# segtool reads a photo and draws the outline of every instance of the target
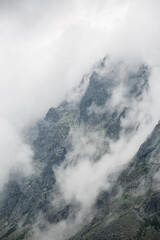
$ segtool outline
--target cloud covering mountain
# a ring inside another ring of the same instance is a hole
[[[0,190],[2,191],[12,172],[21,172],[22,176],[31,176],[34,171],[34,159],[38,156],[29,143],[26,129],[31,129],[39,120],[43,118],[50,107],[58,107],[62,101],[67,100],[70,106],[75,110],[80,102],[80,120],[85,122],[79,129],[71,129],[69,136],[69,150],[65,158],[65,162],[55,169],[55,176],[59,190],[66,203],[80,204],[80,209],[74,226],[72,220],[62,221],[56,227],[61,230],[62,224],[66,230],[69,225],[70,231],[83,222],[83,218],[87,218],[93,206],[100,191],[109,189],[111,183],[106,180],[112,173],[116,173],[130,161],[140,146],[160,119],[160,105],[159,100],[160,86],[159,82],[160,70],[160,35],[159,31],[160,13],[160,2],[156,0],[143,0],[137,1],[125,0],[121,1],[115,0],[93,1],[89,0],[75,1],[71,0],[67,1],[62,0],[58,1],[50,0],[44,1],[0,0],[0,53],[0,130],[1,134],[0,147]],[[121,130],[117,133],[107,127],[113,124],[109,122],[105,129],[90,131],[88,126],[102,122],[106,110],[111,117],[115,111],[117,115],[114,120],[121,119],[119,125]],[[101,85],[94,80],[94,70],[97,74],[95,78],[104,79],[111,78],[109,87],[104,85],[109,92],[103,92]],[[93,101],[91,105],[87,95],[91,94],[96,97],[97,88],[101,90],[100,94],[103,98]],[[139,77],[139,69],[142,65],[146,67],[147,77]],[[117,114],[125,114],[125,107],[129,109],[125,118]],[[134,89],[134,79],[138,79],[136,85],[137,89]],[[106,102],[102,103],[109,95],[113,96]],[[59,230],[54,228],[55,234],[59,234]],[[106,128],[109,140],[105,135]],[[106,60],[98,62],[106,56]],[[65,236],[63,232],[60,240]],[[108,157],[107,151],[111,151]],[[51,226],[51,237],[53,231]],[[86,131],[85,124],[88,124]],[[91,77],[93,86],[90,82]]]

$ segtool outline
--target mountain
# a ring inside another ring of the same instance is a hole
[[[37,221],[42,215],[43,221],[38,226],[42,233],[47,231],[48,223],[50,227],[68,219],[74,220],[81,205],[80,203],[71,201],[65,201],[62,196],[58,187],[57,177],[56,172],[58,168],[62,166],[66,169],[70,166],[75,166],[83,160],[88,158],[91,163],[95,163],[100,162],[102,158],[111,152],[111,145],[121,140],[124,135],[129,141],[138,132],[141,127],[141,122],[138,113],[135,118],[131,121],[131,117],[135,111],[140,106],[149,90],[149,79],[150,71],[149,67],[143,64],[136,66],[128,66],[122,62],[112,63],[108,58],[104,58],[93,70],[91,74],[85,75],[78,87],[71,92],[69,97],[56,108],[50,108],[44,119],[40,121],[28,131],[29,137],[27,141],[31,145],[34,152],[33,165],[34,172],[26,178],[19,173],[13,171],[10,175],[10,179],[4,188],[0,198],[0,239],[6,240],[35,239],[34,228]],[[72,240],[89,239],[107,240],[114,239],[160,239],[160,221],[159,212],[160,208],[159,203],[160,198],[158,173],[159,167],[160,124],[158,123],[154,130],[142,145],[129,163],[122,164],[120,170],[115,169],[108,174],[113,180],[108,189],[95,190],[97,193],[91,207],[95,209],[93,215],[78,226],[76,235],[71,238]],[[78,136],[78,143],[85,140],[84,147],[79,149],[74,152],[77,143],[74,139],[74,135]],[[53,204],[57,199],[60,199],[59,204]],[[90,146],[92,150],[88,150]]]
[[[147,240],[156,239],[160,239],[160,194],[159,181],[160,137],[160,123],[158,123],[151,134],[147,139],[140,147],[137,153],[127,167],[119,176],[115,184],[109,192],[103,192],[97,201],[98,213],[89,224],[82,229],[75,237],[71,238],[73,240],[85,239],[89,240],[100,239],[98,240],[111,239],[149,239]],[[123,191],[118,195],[119,189],[123,189]]]

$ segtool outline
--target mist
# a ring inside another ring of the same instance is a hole
[[[65,97],[66,93],[79,83],[83,75],[88,72],[93,65],[106,53],[106,44],[109,40],[109,36],[111,31],[111,27],[118,18],[119,22],[125,13],[126,3],[120,5],[112,5],[110,1],[103,2],[103,7],[99,2],[81,1],[70,1],[66,3],[65,1],[44,1],[18,1],[0,1],[0,29],[1,33],[0,42],[0,49],[1,53],[0,60],[1,67],[0,74],[0,109],[1,129],[1,143],[5,138],[6,133],[9,132],[9,137],[1,153],[1,167],[3,174],[1,172],[1,188],[6,180],[10,170],[15,163],[16,167],[17,157],[15,153],[11,157],[6,154],[10,148],[14,148],[14,152],[19,148],[17,138],[20,140],[22,147],[25,143],[21,133],[24,128],[39,119],[44,117],[50,106],[57,106]],[[24,164],[30,165],[31,161],[30,153],[26,151]],[[2,126],[5,121],[5,132]],[[13,146],[12,142],[12,138],[15,138]]]
[[[66,98],[70,101],[81,98],[84,92],[76,93],[72,89],[78,86],[85,73],[90,74],[98,61],[107,55],[113,62],[124,61],[126,65],[133,66],[143,63],[149,66],[151,70],[149,81],[149,93],[143,96],[143,101],[137,106],[136,100],[131,103],[132,110],[127,120],[120,124],[127,126],[134,119],[141,124],[139,131],[128,140],[122,132],[118,143],[113,143],[106,139],[103,132],[84,133],[83,129],[71,132],[72,143],[75,147],[73,152],[68,153],[65,164],[76,157],[83,147],[84,154],[79,161],[68,167],[61,165],[56,171],[57,183],[65,202],[78,202],[81,206],[80,211],[77,216],[78,221],[74,224],[68,220],[57,225],[57,230],[50,230],[57,234],[62,225],[66,229],[70,229],[69,236],[72,232],[74,227],[80,225],[85,217],[84,212],[88,215],[100,191],[109,189],[111,184],[107,179],[111,173],[119,171],[131,160],[140,145],[146,138],[160,118],[160,105],[159,101],[160,87],[159,81],[160,71],[160,34],[159,30],[160,14],[160,2],[156,0],[124,0],[120,1],[116,0],[97,1],[86,0],[76,1],[34,0],[0,0],[0,7],[0,84],[0,152],[1,156],[0,165],[0,191],[8,180],[10,171],[21,170],[24,175],[33,173],[32,160],[34,153],[27,143],[23,134],[24,129],[44,118],[45,114],[51,106],[56,107]],[[115,93],[110,106],[111,110],[122,98],[124,90],[122,84]],[[98,149],[105,154],[97,162],[93,161]],[[89,111],[104,111],[93,106]],[[100,145],[104,149],[99,149],[97,142],[100,136],[101,140]],[[49,233],[48,239],[52,239],[53,234]],[[110,154],[106,153],[110,147]],[[63,235],[58,239],[65,239]],[[90,140],[95,138],[95,142]]]

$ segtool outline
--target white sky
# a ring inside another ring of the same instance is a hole
[[[89,72],[92,66],[101,58],[108,54],[114,59],[121,58],[131,62],[144,60],[149,63],[154,67],[154,74],[152,89],[154,106],[153,111],[156,121],[159,117],[157,99],[159,95],[159,63],[160,36],[159,32],[160,12],[160,1],[156,0],[137,0],[133,1],[129,0],[62,0],[58,1],[52,0],[0,0],[0,112],[0,132],[1,136],[0,141],[0,189],[7,179],[10,168],[18,165],[21,163],[28,165],[31,160],[32,153],[29,146],[25,145],[21,136],[21,132],[24,127],[29,124],[44,116],[48,109],[52,106],[57,106],[64,99],[65,95],[70,89],[78,84],[85,73]]]

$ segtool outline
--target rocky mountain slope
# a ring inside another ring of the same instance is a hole
[[[80,231],[76,236],[70,239],[76,240],[81,239],[100,239],[98,240],[110,239],[160,239],[160,195],[159,180],[160,138],[160,123],[158,123],[154,130],[144,143],[142,144],[134,158],[128,166],[120,175],[112,189],[108,192],[102,193],[97,202],[98,213],[91,222]],[[119,189],[123,189],[121,193],[119,193]]]
[[[34,153],[33,165],[34,171],[29,177],[24,177],[19,173],[11,173],[9,182],[5,186],[0,199],[0,239],[16,240],[25,239],[34,239],[33,230],[33,226],[41,214],[50,225],[55,224],[70,217],[74,218],[76,210],[72,203],[65,202],[57,207],[53,203],[59,193],[57,187],[56,182],[55,169],[66,161],[67,154],[74,148],[74,143],[71,138],[71,131],[79,129],[83,129],[86,135],[91,132],[98,132],[103,131],[104,135],[103,137],[106,141],[99,151],[93,154],[91,161],[99,161],[103,155],[110,151],[110,142],[116,142],[121,138],[122,134],[130,138],[138,131],[140,124],[138,117],[132,121],[127,121],[132,112],[142,101],[149,88],[149,68],[143,64],[132,68],[127,66],[122,62],[114,64],[110,63],[108,59],[103,59],[94,69],[90,75],[86,75],[81,82],[78,88],[73,91],[77,98],[64,101],[58,108],[50,108],[44,119],[38,122],[29,132],[30,138],[29,142],[32,146]],[[101,239],[160,239],[159,227],[160,229],[159,206],[160,193],[159,190],[159,166],[160,124],[158,124],[148,138],[140,147],[135,156],[122,172],[117,174],[114,183],[108,191],[101,192],[95,201],[95,214],[91,221],[86,224],[71,240],[86,239]],[[74,161],[80,161],[83,154],[83,148]],[[95,140],[97,146],[100,140]],[[40,226],[42,232],[45,226]],[[128,124],[122,124],[126,120]]]

